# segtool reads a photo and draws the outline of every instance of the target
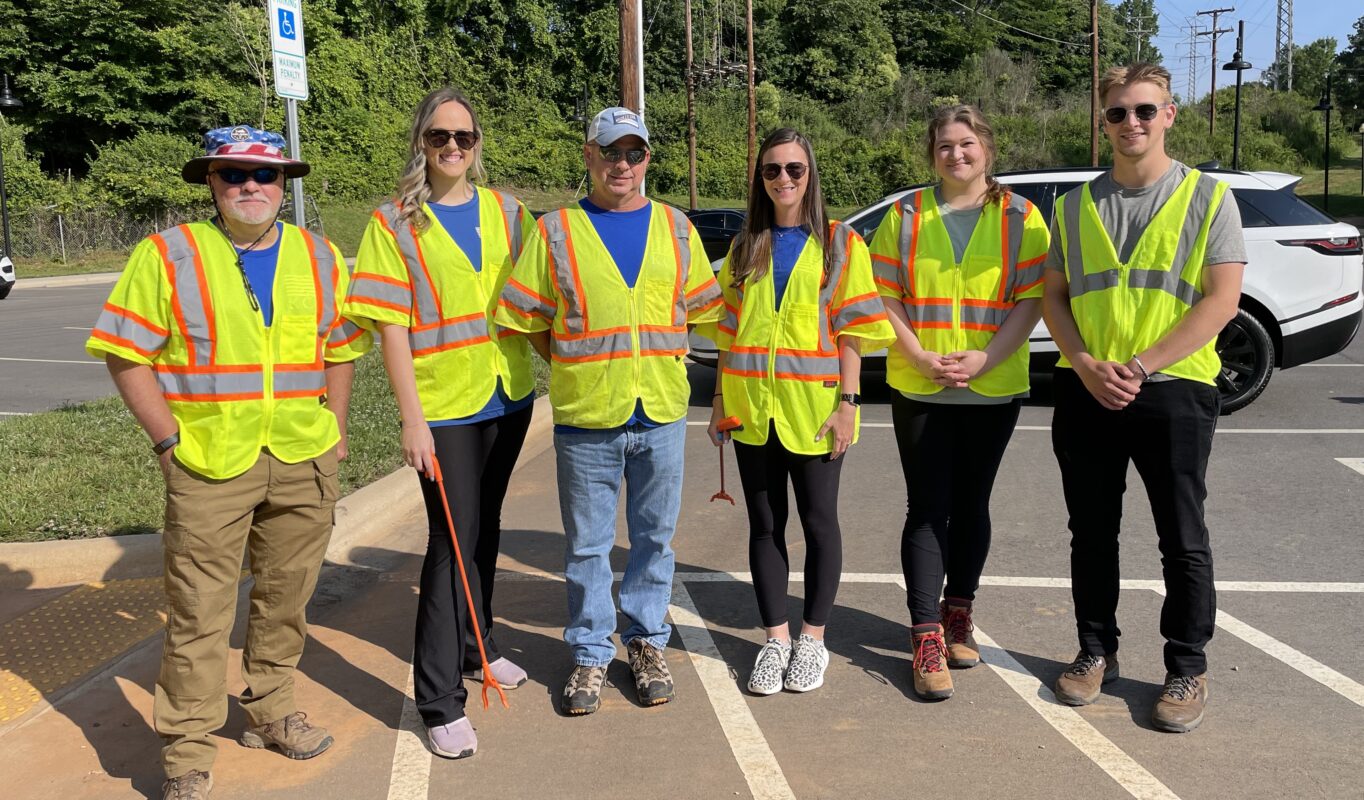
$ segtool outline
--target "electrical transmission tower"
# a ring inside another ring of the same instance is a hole
[[[1188,55],[1183,58],[1187,61],[1188,73],[1188,92],[1185,103],[1191,105],[1196,101],[1198,70],[1198,56],[1197,45],[1200,32],[1197,25],[1197,18],[1188,18],[1189,42],[1189,48]]]
[[[1291,90],[1293,78],[1293,0],[1277,0],[1277,15],[1274,76],[1274,86],[1281,90]]]

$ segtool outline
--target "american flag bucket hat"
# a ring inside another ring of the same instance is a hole
[[[209,165],[215,161],[230,161],[279,166],[287,178],[302,177],[309,173],[311,167],[305,162],[284,156],[285,140],[280,134],[243,125],[211,129],[204,135],[205,155],[189,160],[182,169],[182,177],[186,182],[200,184],[205,183]]]

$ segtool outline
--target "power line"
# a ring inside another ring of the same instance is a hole
[[[964,9],[1004,27],[1035,38],[1077,48],[1088,48],[1090,43],[1079,43],[1057,39],[1020,28],[988,15],[976,9],[970,7],[957,0],[950,0],[956,5]]]

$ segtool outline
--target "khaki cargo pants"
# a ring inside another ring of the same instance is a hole
[[[217,482],[195,474],[173,461],[167,480],[164,568],[169,613],[153,712],[154,728],[163,739],[162,761],[167,777],[177,777],[193,770],[210,771],[217,751],[210,734],[225,724],[229,707],[226,691],[227,660],[244,555],[249,552],[252,586],[242,669],[246,689],[240,700],[252,726],[272,722],[296,711],[292,675],[303,651],[306,634],[305,607],[314,591],[333,525],[333,509],[339,494],[336,451],[332,450],[314,459],[289,465],[263,451],[253,468],[234,478]]]

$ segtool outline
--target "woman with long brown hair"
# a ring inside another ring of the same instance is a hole
[[[493,582],[499,546],[501,506],[532,415],[533,383],[529,344],[524,336],[502,337],[492,320],[498,298],[526,237],[534,234],[533,220],[516,198],[474,184],[484,178],[481,156],[483,134],[471,103],[448,86],[428,94],[416,109],[410,133],[409,159],[395,199],[376,210],[362,240],[344,313],[380,334],[385,364],[401,414],[401,446],[406,463],[431,479],[438,458],[475,605],[472,616],[463,593],[440,493],[435,480],[420,480],[428,515],[429,539],[422,569],[413,667],[416,705],[426,725],[432,752],[451,759],[474,755],[478,742],[464,711],[463,671],[479,669],[478,635],[482,637],[494,680],[509,689],[526,681],[526,672],[500,654],[491,634]]]
[[[725,317],[708,331],[718,344],[719,377],[709,434],[717,446],[730,436],[717,428],[723,418],[737,415],[743,426],[732,434],[750,523],[749,558],[767,642],[760,651],[747,687],[754,694],[769,695],[784,689],[801,693],[820,687],[829,659],[823,636],[841,576],[841,536],[836,505],[843,454],[857,440],[861,353],[887,346],[894,337],[876,293],[866,243],[847,224],[829,220],[820,189],[818,167],[809,141],[797,131],[783,128],[767,136],[759,149],[744,228],[735,240],[719,276],[726,308]],[[793,646],[786,607],[789,566],[785,542],[788,477],[793,487],[807,547],[804,610],[800,635]]]
[[[907,487],[908,509],[900,547],[912,626],[915,690],[923,699],[942,700],[954,693],[948,666],[970,667],[980,660],[971,634],[973,600],[988,553],[991,534],[989,502],[995,477],[1029,389],[1027,337],[1041,316],[1042,271],[1049,240],[1047,225],[1032,203],[1011,193],[990,175],[996,158],[993,131],[980,111],[969,105],[939,110],[928,126],[926,146],[939,183],[903,196],[885,216],[870,246],[877,283],[898,338],[887,359],[887,380],[892,388],[893,420]]]

